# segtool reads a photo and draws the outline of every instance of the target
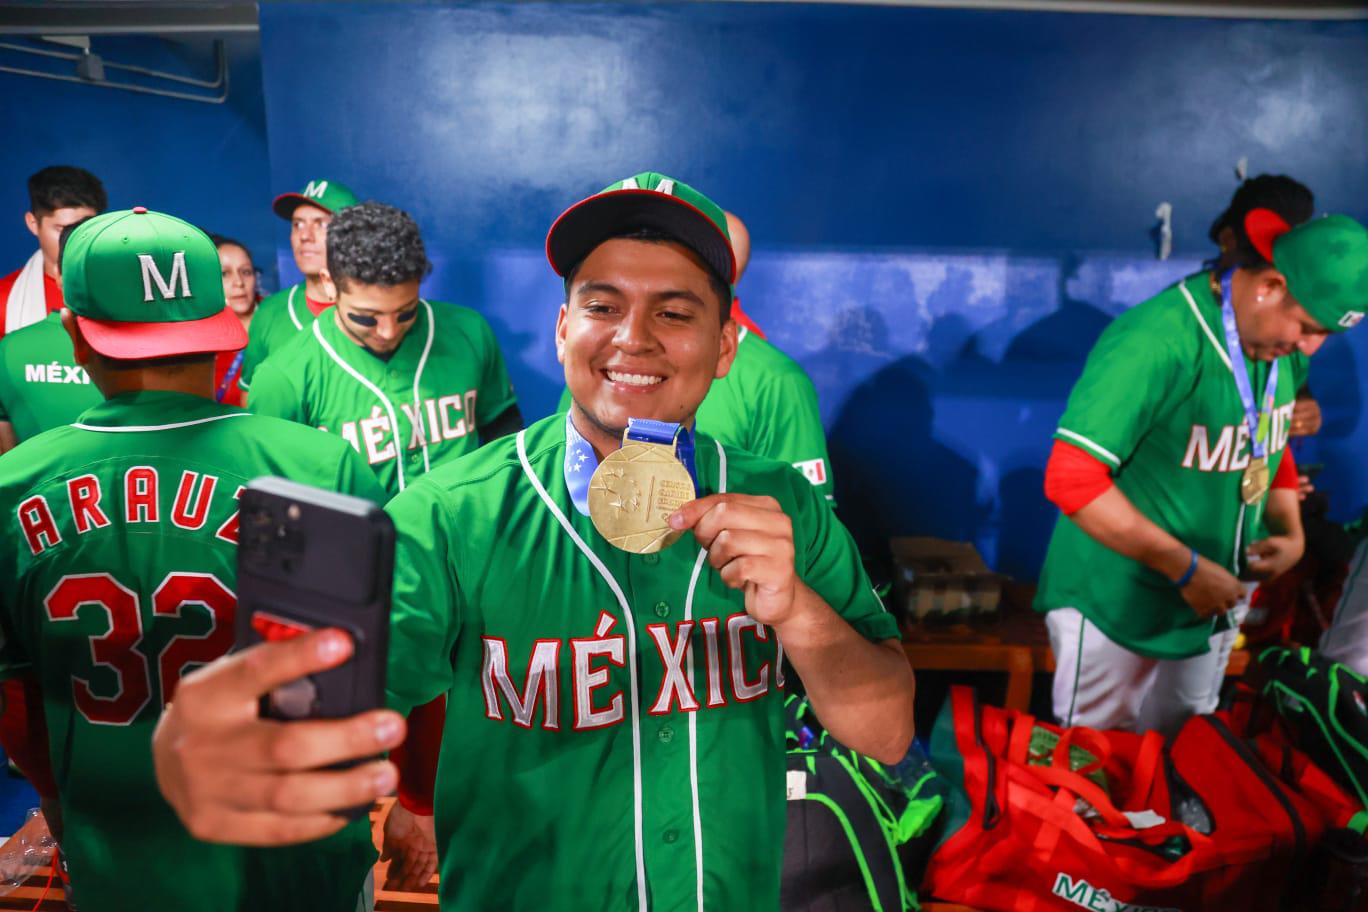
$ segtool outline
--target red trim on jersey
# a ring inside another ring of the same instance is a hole
[[[766,338],[766,334],[742,309],[740,303],[739,298],[734,298],[731,310],[731,318],[741,325],[745,327],[751,332],[755,333],[762,338]]]
[[[316,317],[329,307],[334,305],[328,302],[320,302],[312,299],[306,295],[306,306],[314,317]]]
[[[1284,449],[1278,469],[1271,483],[1271,489],[1290,489],[1295,491],[1299,489],[1299,475],[1291,447]]]
[[[1108,466],[1081,448],[1060,440],[1055,440],[1045,472],[1044,488],[1046,497],[1067,515],[1071,515],[1089,504],[1113,485]]]
[[[0,278],[0,338],[5,334],[5,330],[8,300],[13,287],[22,271],[22,267],[7,275]],[[51,276],[44,272],[44,281],[45,306],[48,313],[59,311],[64,305],[64,300],[60,284]]]
[[[443,696],[413,710],[408,717],[408,731],[405,741],[391,753],[391,759],[399,769],[398,801],[407,810],[419,816],[433,816],[435,780],[447,705]]]
[[[44,799],[55,800],[59,797],[49,758],[48,739],[40,687],[33,673],[25,673],[17,677],[6,680],[2,684],[4,707],[0,717],[0,745]]]

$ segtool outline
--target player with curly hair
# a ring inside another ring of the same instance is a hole
[[[406,212],[380,203],[367,202],[340,210],[330,223],[325,278],[337,287],[337,304],[259,367],[248,394],[248,407],[254,412],[286,418],[342,436],[364,457],[391,495],[401,492],[420,475],[495,438],[521,429],[522,420],[500,351],[488,323],[473,309],[421,299],[418,286],[431,269],[417,224]]]

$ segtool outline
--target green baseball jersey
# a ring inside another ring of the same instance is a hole
[[[259,371],[248,398],[249,409],[317,427],[344,438],[366,459],[391,495],[402,491],[410,482],[437,465],[478,448],[478,430],[516,403],[500,349],[487,322],[472,309],[444,303],[421,301],[412,327],[387,361],[360,346],[337,325],[331,309]]]
[[[41,432],[73,422],[82,412],[101,401],[102,397],[84,369],[75,363],[71,340],[60,322],[60,313],[52,313],[39,322],[4,336],[0,341],[0,421],[11,422],[18,440],[25,440]]]
[[[380,501],[385,494],[350,447],[306,429],[182,393],[140,392],[121,395],[87,410],[75,424],[30,438],[0,460],[0,514],[10,529],[0,549],[0,626],[5,673],[30,669],[41,686],[52,761],[64,818],[62,847],[83,912],[114,910],[351,910],[376,855],[364,820],[321,843],[281,850],[251,850],[198,842],[188,834],[156,788],[149,741],[162,708],[185,673],[227,652],[234,640],[238,493],[254,477],[272,474]]]
[[[1116,486],[1151,521],[1209,559],[1237,574],[1245,570],[1244,551],[1250,542],[1268,535],[1263,523],[1263,503],[1247,508],[1240,497],[1241,476],[1252,457],[1248,429],[1226,346],[1219,302],[1204,273],[1188,278],[1118,317],[1099,338],[1069,399],[1054,438],[1080,447],[1111,467]],[[1051,539],[1036,601],[1037,610],[1074,606],[1111,639],[1140,654],[1160,658],[1181,658],[1205,652],[1215,619],[1200,619],[1167,578],[1095,541],[1066,516],[1060,516]],[[1275,473],[1288,439],[1295,392],[1303,382],[1308,361],[1299,355],[1281,359],[1268,433],[1270,473]],[[1245,360],[1252,388],[1261,399],[1272,364]]]
[[[249,327],[249,342],[244,354],[238,387],[247,391],[257,368],[270,354],[287,344],[317,320],[307,301],[305,283],[299,283],[268,296],[258,304]]]
[[[447,714],[434,795],[444,909],[778,909],[785,811],[782,649],[772,631],[749,618],[742,593],[725,586],[690,533],[659,554],[635,555],[612,548],[574,506],[565,480],[566,418],[557,414],[424,477],[386,506],[399,530],[388,680],[391,704],[402,712],[446,693]],[[852,539],[813,487],[781,463],[730,450],[701,433],[696,437],[697,473],[702,492],[737,491],[775,497],[792,520],[800,576],[860,633],[874,641],[897,637],[897,627],[871,589]]]
[[[757,455],[786,462],[802,472],[827,500],[834,500],[834,487],[830,472],[830,462],[815,387],[798,363],[759,335],[741,327],[736,357],[727,375],[713,382],[696,415],[696,428],[729,446],[739,447]],[[571,398],[568,388],[561,396],[559,411],[563,413],[569,410]]]

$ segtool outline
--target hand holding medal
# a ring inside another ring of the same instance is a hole
[[[773,497],[725,493],[705,496],[686,504],[669,519],[671,527],[680,531],[692,529],[701,546],[708,550],[707,559],[728,587],[744,591],[746,612],[758,622],[774,628],[794,618],[800,581],[796,572],[792,522]]]

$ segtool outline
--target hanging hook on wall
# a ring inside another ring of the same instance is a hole
[[[1158,245],[1158,259],[1166,260],[1171,256],[1173,235],[1172,230],[1172,215],[1173,209],[1172,204],[1166,201],[1160,203],[1155,211],[1155,216],[1160,220],[1154,231],[1157,235]]]

